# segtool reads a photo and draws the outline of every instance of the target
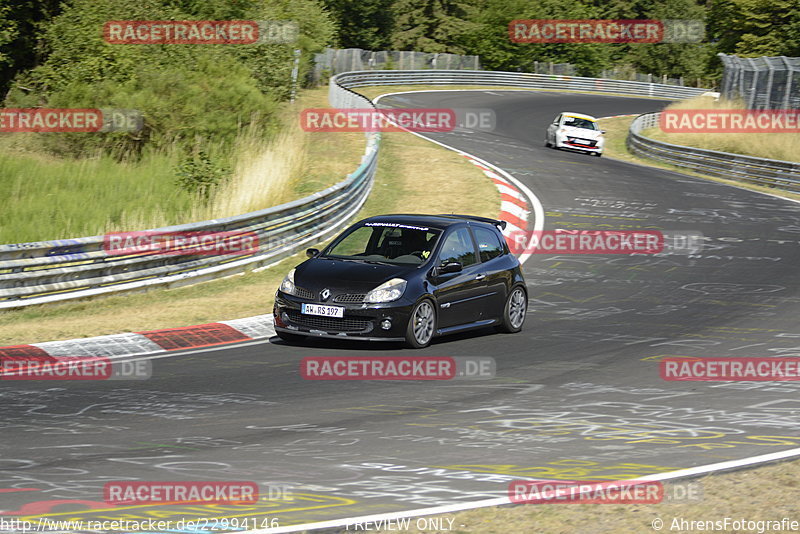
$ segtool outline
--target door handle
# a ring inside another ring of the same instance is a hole
[[[480,274],[475,277],[475,280],[482,280],[486,277],[485,276],[484,274]]]

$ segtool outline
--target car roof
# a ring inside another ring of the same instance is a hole
[[[564,111],[561,115],[590,120],[595,122],[598,120],[594,117],[589,115],[579,113]]]
[[[367,218],[359,222],[364,223],[394,223],[412,226],[425,226],[440,229],[444,229],[455,224],[468,222],[502,227],[505,226],[505,222],[489,218],[468,215],[446,214],[433,215],[431,214],[387,214]]]

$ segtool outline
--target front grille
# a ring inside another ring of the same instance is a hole
[[[335,303],[350,304],[359,304],[363,302],[366,294],[342,294],[337,296],[333,299]]]
[[[295,292],[296,296],[301,298],[306,299],[312,300],[314,297],[312,292],[306,289],[296,286],[295,287]]]
[[[287,311],[290,322],[309,328],[321,330],[328,332],[363,332],[371,329],[372,324],[369,320],[361,318],[340,318],[306,315],[293,310]]]
[[[597,142],[596,140],[583,140],[579,141],[575,138],[571,137],[568,137],[568,142],[574,144],[583,146],[592,147],[596,146]]]

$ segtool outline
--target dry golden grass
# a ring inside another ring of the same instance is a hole
[[[600,121],[601,128],[606,131],[606,144],[603,156],[657,168],[676,171],[687,175],[714,181],[760,192],[797,200],[800,200],[800,194],[754,184],[705,175],[672,165],[647,158],[642,158],[631,153],[626,146],[626,140],[630,124],[634,116],[605,119]],[[676,141],[667,141],[674,143]]]
[[[196,208],[193,220],[205,220],[226,217],[259,210],[280,204],[292,198],[293,194],[291,186],[293,178],[300,176],[307,156],[308,138],[295,124],[280,132],[267,147],[253,140],[249,140],[239,147],[238,155],[232,177],[215,195],[210,206]]]
[[[719,133],[711,135],[706,133],[666,133],[657,128],[644,130],[644,134],[654,139],[679,145],[696,147],[719,151],[787,161],[800,161],[800,133]],[[701,96],[671,104],[667,109],[702,109],[717,110],[744,109],[745,107],[741,102],[721,100],[717,101],[710,97]]]

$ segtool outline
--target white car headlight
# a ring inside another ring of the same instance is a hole
[[[296,289],[294,281],[294,275],[296,269],[292,269],[285,277],[282,282],[280,286],[280,291],[292,295],[296,295]]]
[[[407,281],[400,278],[394,278],[380,285],[367,293],[364,299],[364,303],[381,303],[390,302],[399,299],[403,294],[407,285]]]

